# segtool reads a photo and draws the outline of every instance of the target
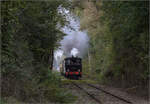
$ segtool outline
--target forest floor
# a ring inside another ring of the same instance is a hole
[[[129,103],[122,101],[114,97],[103,92],[96,89],[90,87],[85,84],[88,83],[89,83],[99,88],[101,88],[106,91],[110,92],[110,93],[122,98],[126,100],[131,102],[131,104],[149,104],[150,102],[149,103],[148,99],[144,99],[143,97],[135,96],[137,95],[130,94],[123,89],[119,88],[117,88],[105,85],[101,85],[94,81],[88,80],[75,80],[63,79],[64,84],[63,85],[64,88],[68,88],[70,92],[74,95],[78,97],[77,101],[73,104],[100,104],[98,103],[83,91],[72,84],[73,83],[71,82],[76,83],[85,90],[93,95],[93,96],[101,101],[101,104],[129,104]]]

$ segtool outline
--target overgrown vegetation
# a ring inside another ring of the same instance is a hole
[[[93,72],[92,76],[95,75],[97,79],[109,83],[113,82],[116,86],[117,83],[127,87],[138,86],[148,86],[149,72],[148,67],[149,63],[148,62],[149,58],[148,53],[149,49],[148,45],[149,39],[149,1],[114,1],[92,0],[86,0],[78,1],[74,0],[73,6],[75,7],[74,12],[80,16],[81,22],[81,29],[87,29],[90,37],[90,45],[89,54],[86,58],[83,65],[89,65],[84,67],[89,70],[89,76]],[[88,56],[90,56],[90,60],[89,60]]]
[[[1,22],[2,30],[2,68],[1,72],[2,90],[2,98],[4,102],[8,102],[8,99],[16,99],[15,103],[19,102],[42,103],[52,102],[63,103],[69,103],[75,100],[73,96],[60,87],[61,85],[61,81],[58,75],[51,72],[52,67],[53,63],[53,50],[58,46],[57,41],[61,39],[65,34],[60,31],[60,27],[64,26],[66,22],[65,17],[58,12],[58,7],[68,7],[69,5],[67,1],[63,0],[36,1],[23,1],[17,0],[15,1],[1,1],[1,6],[2,18],[1,16],[2,24]],[[58,26],[59,23],[59,27]]]
[[[66,24],[65,16],[61,15],[58,11],[58,7],[69,7],[68,0],[60,0],[36,1],[23,1],[17,0],[13,1],[1,1],[1,20],[2,34],[1,36],[2,40],[1,45],[2,51],[1,60],[2,58],[1,66],[2,64],[1,73],[1,91],[2,95],[0,100],[3,103],[14,103],[19,104],[23,102],[30,103],[70,103],[75,101],[75,97],[60,87],[62,83],[59,76],[51,71],[53,64],[53,51],[58,45],[57,43],[65,34],[60,31],[60,28]],[[148,47],[149,37],[149,1],[114,1],[92,0],[74,0],[72,7],[74,8],[74,12],[80,17],[81,29],[86,29],[90,37],[90,48],[87,57],[83,61],[84,73],[94,76],[98,80],[109,83],[112,82],[120,84],[125,87],[140,86],[148,86],[149,72],[148,67],[149,63],[148,62],[149,58],[148,53],[149,45]]]

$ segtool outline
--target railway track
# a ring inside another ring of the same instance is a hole
[[[114,97],[127,103],[132,104],[132,102],[120,97],[113,94],[107,91],[106,91],[103,89],[99,87],[97,87],[91,84],[86,84],[89,86],[101,91],[105,93]]]
[[[113,97],[126,103],[127,104],[132,104],[132,102],[120,97],[113,94],[99,87],[97,87],[91,84],[86,83],[87,86],[95,89],[104,93]],[[75,86],[84,92],[90,97],[94,100],[99,104],[105,104],[103,102],[94,95],[84,88],[77,84],[73,82],[74,87]]]
[[[98,103],[101,104],[103,103],[92,94],[90,93],[86,90],[78,85],[79,84],[73,83],[73,85],[74,85],[78,88],[80,89],[84,92],[90,97]]]

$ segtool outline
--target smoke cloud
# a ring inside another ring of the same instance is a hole
[[[68,57],[72,55],[78,54],[77,55],[77,56],[82,57],[83,57],[83,55],[87,52],[88,46],[89,37],[88,36],[86,33],[87,32],[76,31],[71,34],[66,36],[65,36],[63,40],[59,43],[61,43],[61,48],[64,52],[64,55]],[[73,54],[70,53],[72,52]]]
[[[78,53],[76,53],[76,55],[76,56],[83,57],[85,53],[86,53],[88,48],[88,44],[89,38],[86,31],[80,31],[80,19],[69,11],[64,8],[60,8],[60,10],[59,10],[61,13],[66,15],[66,19],[69,21],[69,25],[63,27],[62,30],[63,32],[67,34],[68,35],[64,37],[62,41],[61,39],[60,45],[61,44],[60,48],[64,51],[64,55],[68,57],[72,55],[75,55],[75,53],[74,51],[76,51],[77,49]],[[71,54],[72,51],[74,54]],[[62,12],[63,11],[65,12]]]
[[[60,46],[58,50],[55,51],[54,61],[54,65],[55,69],[59,70],[59,65],[63,59],[63,58],[72,56],[72,55],[76,57],[77,56],[82,58],[86,53],[88,48],[88,44],[89,38],[86,31],[80,31],[80,19],[73,14],[69,12],[71,11],[65,9],[65,8],[60,7],[58,10],[58,12],[66,16],[67,21],[69,21],[69,24],[65,26],[62,29],[61,27],[62,33],[63,31],[66,35],[67,34],[60,42]]]

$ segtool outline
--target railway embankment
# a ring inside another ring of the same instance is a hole
[[[102,85],[95,81],[91,80],[73,80],[63,79],[62,84],[63,82],[63,87],[68,88],[68,92],[69,91],[76,96],[77,96],[77,102],[76,100],[75,104],[148,104],[148,100],[136,96],[128,93],[123,89],[119,88],[115,88],[110,86]]]

